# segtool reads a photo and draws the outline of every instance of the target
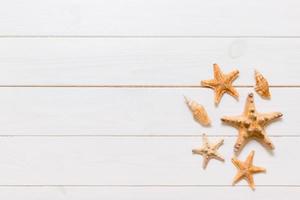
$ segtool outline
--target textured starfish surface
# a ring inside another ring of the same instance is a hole
[[[253,150],[248,156],[245,162],[240,161],[235,158],[232,158],[232,162],[236,167],[238,170],[238,172],[233,181],[233,185],[234,185],[242,179],[246,179],[250,187],[254,190],[255,186],[253,176],[253,174],[257,173],[266,172],[265,168],[253,166],[253,158],[255,153]]]
[[[195,154],[198,154],[203,156],[203,169],[206,169],[208,163],[211,158],[216,159],[222,161],[224,161],[224,159],[217,151],[221,145],[223,145],[224,140],[223,139],[218,142],[215,144],[210,144],[206,135],[204,133],[203,136],[203,144],[201,148],[199,149],[194,149],[191,151]]]
[[[208,87],[214,89],[215,93],[215,104],[218,105],[222,97],[225,93],[227,93],[232,96],[238,99],[239,95],[235,88],[232,86],[232,82],[238,77],[239,73],[239,71],[237,70],[235,70],[229,73],[230,74],[225,74],[222,72],[217,64],[215,64],[213,65],[214,73],[214,79],[210,80],[205,80],[201,81],[201,85],[205,87]]]
[[[249,139],[253,138],[257,140],[270,149],[274,149],[274,146],[269,138],[266,134],[265,130],[265,126],[266,126],[274,120],[278,118],[282,117],[282,113],[278,112],[266,113],[262,114],[257,112],[255,106],[253,93],[250,93],[248,96],[243,114],[239,116],[229,117],[225,117],[221,118],[222,121],[237,128],[239,130],[239,134],[234,149],[237,154],[249,140]]]

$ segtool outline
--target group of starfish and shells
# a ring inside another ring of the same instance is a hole
[[[246,180],[251,188],[255,189],[253,174],[258,173],[265,172],[266,169],[252,165],[255,151],[251,151],[245,162],[238,160],[236,156],[238,155],[250,139],[255,139],[267,148],[273,151],[274,145],[266,133],[265,128],[268,124],[281,117],[283,114],[279,112],[265,113],[261,113],[257,112],[254,101],[254,94],[250,93],[247,98],[244,110],[242,114],[237,116],[225,116],[221,118],[222,122],[235,128],[238,129],[238,137],[234,146],[234,151],[236,155],[232,158],[232,162],[238,171],[237,175],[234,177],[233,184],[234,185],[242,179]],[[239,70],[234,70],[228,74],[224,74],[218,65],[214,63],[213,67],[214,73],[214,79],[201,81],[202,86],[213,89],[215,93],[215,98],[214,100],[217,106],[220,102],[225,92],[238,100],[239,94],[232,84],[239,74]],[[206,168],[210,159],[216,159],[221,161],[225,161],[224,157],[222,157],[218,150],[224,143],[224,139],[214,144],[209,143],[207,135],[203,134],[203,144],[201,148],[191,150],[195,154],[203,155],[203,168]],[[195,101],[185,97],[185,101],[195,120],[204,126],[210,126],[211,121],[203,105],[200,104]],[[255,90],[262,98],[269,99],[271,98],[268,81],[260,72],[255,71]]]

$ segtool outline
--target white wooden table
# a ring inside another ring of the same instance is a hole
[[[0,199],[52,200],[145,199],[195,200],[208,199],[236,200],[240,199],[259,200],[299,199],[300,191],[300,135],[299,131],[300,67],[300,2],[296,0],[254,0],[250,1],[234,0],[93,0],[53,0],[49,1],[31,0],[12,0],[2,2],[0,9]],[[256,150],[255,164],[267,168],[267,173],[255,175],[256,191],[251,191],[244,180],[232,188],[231,183],[236,171],[230,160],[233,154],[233,147],[237,134],[236,130],[219,122],[222,115],[236,115],[242,112],[247,94],[253,90],[255,68],[267,77],[271,85],[272,101],[265,101],[255,95],[257,107],[260,112],[279,111],[284,112],[284,119],[268,127],[267,131],[276,147],[272,154],[254,140],[246,146],[239,158],[243,160],[251,150]],[[240,70],[240,77],[235,83],[241,96],[239,103],[226,94],[218,108],[213,105],[213,92],[199,86],[200,80],[212,78],[212,65],[216,61],[226,73],[236,68]],[[224,137],[225,143],[219,150],[226,157],[226,162],[211,161],[206,171],[202,170],[202,158],[191,154],[191,149],[201,146],[201,134],[206,132],[212,141]],[[204,104],[213,121],[212,128],[204,128],[194,122],[184,103],[183,94]]]

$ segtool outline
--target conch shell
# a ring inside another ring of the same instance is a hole
[[[206,111],[204,107],[196,102],[196,101],[190,99],[186,97],[184,97],[187,105],[191,112],[192,112],[194,119],[202,125],[205,126],[209,126],[211,124],[211,120],[210,120]]]
[[[271,94],[270,94],[268,81],[266,79],[261,73],[256,70],[255,71],[255,78],[256,82],[255,91],[263,98],[269,99],[271,98]]]

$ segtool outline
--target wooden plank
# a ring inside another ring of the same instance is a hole
[[[77,200],[116,199],[131,200],[135,199],[154,200],[152,199],[178,200],[182,200],[183,198],[187,198],[191,200],[197,200],[200,198],[209,197],[210,199],[239,200],[241,197],[246,200],[264,200],[272,197],[273,200],[281,200],[287,198],[290,200],[297,200],[300,194],[299,188],[273,187],[258,187],[256,191],[254,192],[245,187],[226,188],[214,187],[159,187],[81,187],[40,187],[36,188],[28,187],[7,187],[3,188],[0,188],[0,197],[3,199],[17,200],[21,199],[32,200],[40,199],[49,200],[57,199],[72,200]]]
[[[268,0],[263,1],[255,0],[245,3],[238,0],[229,0],[225,2],[221,2],[217,0],[204,1],[194,0],[187,1],[181,0],[171,1],[173,0],[113,0],[109,1],[99,0],[88,0],[84,1],[72,0],[54,0],[47,2],[43,2],[36,0],[30,0],[25,3],[18,0],[11,0],[1,7],[0,12],[1,26],[0,31],[2,35],[99,35],[103,36],[110,35],[143,35],[198,35],[202,36],[211,35],[221,36],[228,35],[249,36],[247,35],[278,36],[284,35],[291,36],[300,36],[300,27],[298,26],[300,17],[299,7],[300,5],[299,1],[295,0],[276,1]]]
[[[0,185],[117,185],[126,185],[131,186],[138,185],[145,186],[154,185],[163,186],[174,185],[230,186],[236,170],[230,161],[233,153],[233,145],[236,138],[226,136],[224,145],[219,149],[227,162],[211,161],[206,171],[202,170],[202,157],[192,154],[191,150],[201,146],[201,137],[84,137],[1,137],[0,142]],[[297,172],[300,166],[297,158],[300,146],[300,137],[271,137],[277,149],[272,153],[268,152],[259,144],[252,142],[247,145],[239,158],[244,160],[251,150],[257,150],[254,162],[257,166],[263,166],[268,170],[266,174],[257,174],[254,179],[257,185],[281,186],[300,185],[300,176]],[[210,141],[214,141],[221,138],[210,137]],[[243,181],[238,185],[247,185]]]
[[[103,39],[99,38],[87,39],[78,38],[74,39],[59,38],[25,39],[17,38],[9,39],[3,37],[0,41],[0,85],[186,85],[199,86],[200,80],[213,78],[212,63],[218,63],[224,71],[228,72],[236,68],[240,70],[240,77],[235,81],[235,85],[254,85],[254,68],[262,72],[268,79],[271,85],[300,85],[298,74],[300,73],[300,39],[269,39],[207,38],[161,38],[144,38],[140,39],[124,38]]]
[[[221,124],[220,118],[225,115],[237,115],[242,114],[247,94],[253,90],[249,88],[238,88],[241,98],[239,103],[229,95],[225,95],[217,109],[213,102],[214,95],[213,91],[205,88],[92,88],[0,88],[0,108],[1,112],[0,123],[0,135],[184,135],[198,135],[206,132],[216,135],[226,135],[237,136],[237,130],[232,127]],[[281,88],[271,89],[273,97],[271,101],[266,101],[257,96],[255,97],[258,111],[263,112],[270,112],[279,111],[284,114],[283,120],[277,122],[270,125],[267,129],[268,135],[299,135],[298,126],[300,118],[298,116],[299,111],[298,101],[300,93],[298,88],[287,89]],[[209,115],[212,120],[212,127],[208,128],[204,128],[193,120],[193,118],[184,101],[183,94],[197,101],[205,106]]]

